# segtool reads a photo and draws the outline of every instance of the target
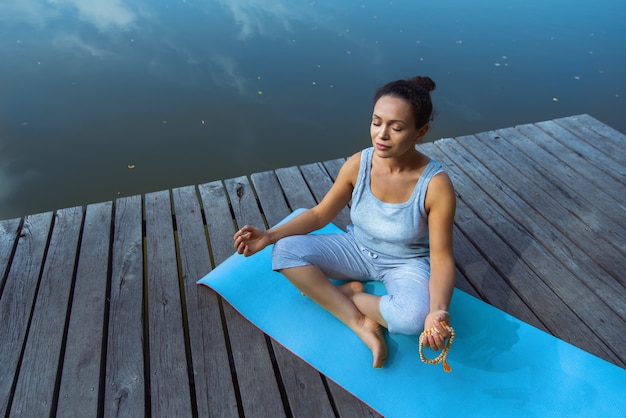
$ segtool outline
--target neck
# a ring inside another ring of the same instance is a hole
[[[393,174],[394,173],[400,173],[417,169],[421,167],[425,161],[426,157],[414,148],[399,156],[387,158],[378,158],[375,153],[373,158],[374,158],[381,169]]]

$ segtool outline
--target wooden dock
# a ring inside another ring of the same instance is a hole
[[[329,188],[343,161],[338,159],[203,184],[0,221],[0,415],[5,416],[79,416],[276,417],[379,416],[361,402],[263,334],[210,289],[196,285],[196,281],[233,253],[232,234],[243,224],[272,226],[295,208],[314,206]],[[582,115],[423,144],[422,150],[445,165],[459,195],[455,229],[455,250],[458,274],[457,287],[531,324],[619,366],[626,365],[626,136],[587,115]],[[335,221],[342,228],[350,221],[347,209]]]

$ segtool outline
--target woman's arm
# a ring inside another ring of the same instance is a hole
[[[431,273],[429,285],[430,297],[430,312],[425,321],[424,328],[429,329],[433,328],[438,331],[426,341],[425,345],[440,349],[444,347],[444,336],[447,336],[447,331],[438,324],[442,322],[449,322],[449,306],[455,284],[455,266],[453,250],[453,225],[456,206],[456,198],[453,186],[447,174],[441,173],[431,179],[428,187],[425,206],[428,214],[428,220],[430,247],[430,259]]]
[[[349,158],[342,167],[335,181],[321,202],[314,207],[303,212],[286,223],[264,231],[258,228],[246,225],[234,234],[234,245],[238,253],[248,256],[253,254],[284,237],[294,235],[303,235],[318,229],[324,226],[334,219],[350,200],[360,165],[360,152]]]

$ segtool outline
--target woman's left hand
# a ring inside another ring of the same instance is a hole
[[[424,327],[425,330],[431,330],[430,335],[424,335],[422,343],[425,347],[429,347],[435,350],[442,350],[445,346],[445,339],[449,337],[449,331],[442,325],[450,323],[450,313],[444,310],[438,310],[428,314],[425,320]]]

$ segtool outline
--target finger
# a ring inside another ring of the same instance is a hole
[[[244,254],[247,247],[247,245],[245,243],[241,242],[240,241],[237,247],[237,250],[239,254]]]
[[[429,347],[436,351],[437,350],[439,349],[437,341],[434,335],[433,336],[429,336]]]
[[[442,336],[436,333],[431,336],[432,340],[432,342],[431,347],[436,350],[441,350],[444,346],[444,340]]]

